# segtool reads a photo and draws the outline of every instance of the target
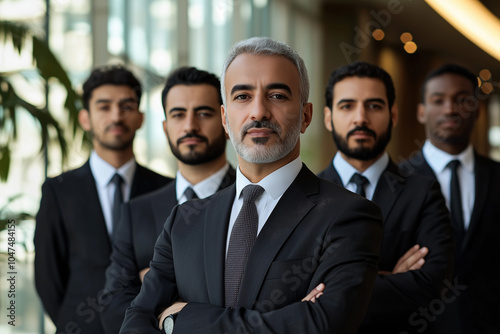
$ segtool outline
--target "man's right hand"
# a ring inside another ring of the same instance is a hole
[[[143,269],[139,272],[139,274],[141,282],[142,283],[143,283],[145,274],[151,269],[148,267],[147,267]]]
[[[425,261],[424,257],[428,254],[428,247],[421,247],[417,244],[411,248],[399,259],[394,268],[392,272],[384,271],[379,271],[379,274],[387,275],[406,272],[410,270],[415,270],[420,269],[424,265]]]
[[[312,290],[306,297],[301,300],[302,302],[307,301],[311,301],[309,302],[315,303],[316,298],[319,298],[324,293],[322,292],[325,288],[325,284],[321,283],[318,286]]]

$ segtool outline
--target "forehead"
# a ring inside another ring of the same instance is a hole
[[[344,99],[361,100],[371,99],[375,98],[382,99],[387,103],[387,99],[386,88],[384,84],[380,79],[361,77],[348,77],[336,83],[333,89],[333,101],[339,101]]]
[[[131,99],[129,98],[137,99],[135,91],[130,87],[126,85],[115,85],[105,84],[107,85],[102,85],[94,89],[90,98],[90,101],[98,102],[98,101],[102,100],[119,101],[125,99]]]
[[[218,106],[220,105],[219,98],[219,94],[218,90],[214,86],[207,84],[197,84],[195,85],[176,85],[171,88],[168,93],[166,97],[166,105],[168,106],[193,104],[194,105],[213,105]]]
[[[246,84],[255,86],[262,85],[267,85],[271,83],[283,83],[289,85],[292,90],[298,92],[299,88],[300,77],[297,69],[294,63],[285,57],[277,55],[263,55],[241,54],[234,59],[226,71],[225,79],[226,91],[230,91],[233,85],[237,85]]]
[[[474,93],[473,86],[470,81],[466,78],[460,75],[456,74],[447,73],[435,77],[429,80],[426,84],[426,96],[434,94],[455,94],[463,92],[468,93],[472,95]]]

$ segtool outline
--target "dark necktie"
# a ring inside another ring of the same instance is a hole
[[[113,202],[112,213],[112,231],[111,235],[113,236],[117,227],[120,217],[120,209],[123,202],[123,198],[122,189],[123,178],[117,173],[114,173],[116,174],[112,177],[111,181],[115,186],[114,198]]]
[[[367,178],[358,173],[356,173],[352,175],[350,182],[356,184],[356,193],[364,197],[366,197],[365,189],[365,185],[369,184],[369,182]]]
[[[189,187],[185,190],[184,194],[187,200],[195,199],[199,198],[198,197],[192,188],[193,187]]]
[[[450,192],[450,206],[451,220],[453,227],[455,231],[455,235],[457,244],[457,250],[460,251],[464,238],[465,233],[464,226],[463,212],[462,207],[462,199],[461,194],[460,181],[458,175],[457,170],[460,165],[460,160],[453,160],[448,163],[447,167],[451,169]]]
[[[245,269],[248,256],[256,239],[258,227],[258,213],[255,203],[255,199],[263,193],[264,189],[257,185],[248,185],[242,190],[243,202],[242,207],[235,221],[230,238],[225,266],[225,306],[233,308],[236,306],[238,298],[241,283]]]

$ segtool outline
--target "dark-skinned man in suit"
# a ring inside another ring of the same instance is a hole
[[[392,128],[397,124],[398,114],[393,83],[389,74],[378,66],[364,62],[356,62],[336,69],[331,74],[326,91],[326,106],[324,110],[324,122],[327,129],[331,132],[338,151],[330,164],[319,176],[365,196],[380,207],[384,216],[384,237],[381,249],[380,269],[368,311],[358,333],[415,333],[422,328],[413,326],[412,319],[418,316],[419,308],[426,307],[434,298],[439,298],[446,284],[450,284],[453,256],[453,238],[447,210],[437,182],[433,179],[415,175],[404,177],[386,151],[386,147],[391,137]],[[421,333],[433,333],[433,326],[427,326]]]
[[[134,159],[133,143],[136,131],[141,127],[144,117],[139,108],[141,93],[140,83],[130,71],[121,66],[108,66],[95,69],[83,85],[83,108],[79,114],[79,121],[84,130],[91,134],[93,150],[89,159],[83,166],[46,180],[42,188],[42,197],[39,211],[36,217],[35,244],[35,284],[45,309],[56,326],[58,333],[104,333],[100,318],[101,307],[99,303],[105,280],[105,271],[109,264],[112,245],[120,204],[136,196],[150,192],[167,184],[170,180],[138,164]]]
[[[224,104],[221,109],[223,124],[238,155],[238,166],[235,184],[207,198],[190,201],[174,208],[157,241],[150,271],[146,275],[140,292],[127,311],[121,333],[175,332],[180,333],[354,333],[363,318],[378,269],[377,265],[382,232],[380,211],[374,204],[334,184],[316,177],[300,160],[300,134],[305,132],[312,118],[312,104],[308,102],[309,84],[304,62],[296,52],[287,45],[264,37],[255,37],[237,43],[230,52],[224,64],[221,81]],[[198,208],[198,212],[186,217],[185,213]]]
[[[169,75],[162,93],[162,102],[166,118],[162,125],[172,152],[177,159],[178,169],[175,181],[152,193],[136,198],[125,205],[114,243],[114,250],[111,257],[111,264],[106,273],[106,296],[102,299],[103,309],[101,320],[107,333],[118,333],[124,318],[126,310],[140,290],[144,275],[149,269],[149,263],[153,256],[154,244],[167,218],[174,206],[194,197],[204,198],[234,183],[235,171],[227,162],[225,152],[227,137],[222,124],[220,110],[222,99],[220,92],[220,81],[215,75],[192,67],[181,67]]]
[[[494,256],[500,252],[500,244],[497,239],[500,234],[500,164],[476,152],[471,143],[471,135],[479,115],[480,100],[485,97],[478,87],[477,77],[466,68],[453,64],[446,64],[428,73],[422,85],[422,101],[418,107],[417,119],[425,126],[427,140],[420,151],[401,164],[401,170],[408,174],[417,173],[431,177],[440,182],[441,189],[450,210],[457,241],[454,279],[456,286],[454,298],[449,300],[442,309],[420,318],[420,322],[435,322],[437,328],[444,332],[475,334],[480,333],[492,334],[500,332],[500,284],[500,267]],[[457,181],[453,187],[454,174]]]

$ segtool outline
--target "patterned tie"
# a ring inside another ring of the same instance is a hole
[[[447,167],[451,169],[450,192],[450,205],[451,221],[455,232],[458,254],[460,253],[461,248],[465,235],[463,214],[462,203],[461,191],[460,186],[460,181],[458,175],[457,170],[460,165],[460,160],[453,160],[448,163]]]
[[[366,197],[365,189],[365,185],[369,184],[369,182],[367,178],[362,175],[358,173],[354,173],[349,181],[355,184],[356,184],[356,193],[364,197]]]
[[[114,198],[113,202],[112,213],[112,231],[111,235],[113,236],[118,225],[118,224],[120,217],[120,208],[123,202],[123,198],[122,189],[123,178],[117,173],[115,173],[111,180],[111,181],[115,186]]]
[[[243,200],[244,200],[242,207],[236,219],[231,234],[227,254],[225,269],[225,306],[233,308],[236,306],[238,298],[241,283],[244,273],[248,256],[256,239],[258,227],[258,214],[255,202],[256,198],[264,192],[263,188],[257,185],[248,185],[242,191]]]
[[[199,198],[198,197],[192,188],[193,187],[189,187],[185,190],[184,194],[187,200],[195,199]]]

